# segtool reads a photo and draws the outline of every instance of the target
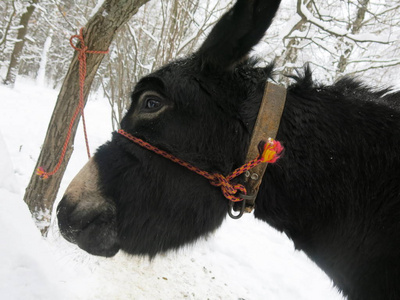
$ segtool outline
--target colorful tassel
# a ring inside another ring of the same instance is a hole
[[[36,172],[36,174],[42,178],[43,179],[48,179],[49,177],[48,173],[42,168],[44,167],[39,167]]]
[[[281,156],[282,153],[284,149],[280,142],[275,140],[271,138],[269,138],[267,142],[263,141],[260,143],[259,148],[260,154],[259,159],[263,162],[271,163],[275,163]]]

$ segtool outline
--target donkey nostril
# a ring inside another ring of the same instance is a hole
[[[81,248],[91,254],[105,256],[109,257],[115,255],[119,249],[119,244],[116,227],[116,218],[115,205],[110,201],[106,201],[104,198],[92,195],[78,201],[74,198],[68,195],[64,195],[57,208],[57,215],[60,232],[65,239],[72,243],[76,244]]]

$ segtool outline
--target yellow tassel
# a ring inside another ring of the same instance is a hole
[[[43,179],[48,179],[49,177],[48,173],[44,171],[45,170],[41,167],[40,167],[36,170],[36,174],[42,178]]]
[[[269,138],[267,143],[266,141],[262,147],[262,151],[260,155],[260,160],[263,162],[274,163],[279,159],[284,148],[283,147],[280,143],[279,141],[275,141],[274,139],[270,138]]]

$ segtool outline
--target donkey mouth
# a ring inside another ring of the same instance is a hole
[[[57,208],[57,215],[60,232],[65,239],[72,243],[77,244],[80,248],[93,255],[109,257],[114,256],[120,249],[118,236],[116,226],[115,208],[111,205],[104,205],[100,207],[93,207],[89,210],[82,210],[79,204],[77,205],[71,205],[68,196],[64,196]]]
[[[57,215],[59,228],[63,237],[70,242],[76,244],[81,248],[91,254],[96,255],[109,257],[114,255],[120,250],[116,221],[116,208],[114,203],[110,200],[103,196],[98,187],[98,169],[93,157],[81,170],[71,182],[57,208]]]

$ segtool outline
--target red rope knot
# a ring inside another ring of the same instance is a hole
[[[226,198],[233,202],[238,202],[242,200],[240,197],[236,196],[239,191],[243,193],[244,194],[248,193],[247,192],[244,186],[240,184],[230,182],[235,177],[230,176],[226,177],[220,174],[216,173],[217,174],[211,174],[209,181],[213,186],[220,187],[223,194]]]
[[[88,50],[88,48],[85,44],[83,33],[84,28],[81,28],[78,35],[75,35],[71,36],[70,41],[70,45],[77,51],[79,56],[83,56],[86,57],[85,55],[86,53],[93,54],[106,54],[110,51],[108,50],[103,51],[93,50]],[[78,39],[80,43],[80,47],[76,46],[73,42],[74,39]]]
[[[73,49],[78,52],[78,60],[81,62],[86,62],[86,53],[88,53],[88,48],[85,44],[83,36],[83,28],[81,28],[80,31],[79,35],[75,35],[71,36],[70,40],[70,44]],[[74,39],[78,39],[80,43],[80,47],[76,46],[73,42]]]

